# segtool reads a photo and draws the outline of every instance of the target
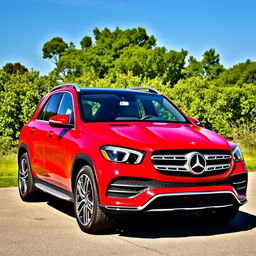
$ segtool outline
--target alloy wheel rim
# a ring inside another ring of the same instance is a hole
[[[93,197],[92,184],[90,179],[86,174],[82,174],[79,178],[77,182],[76,191],[76,199],[75,197],[76,203],[76,212],[79,222],[84,225],[88,225],[88,224],[91,220],[93,212]]]
[[[23,158],[21,161],[20,165],[19,174],[19,188],[22,195],[25,195],[27,191],[28,179],[28,175],[29,171],[28,168],[28,164],[27,160]]]

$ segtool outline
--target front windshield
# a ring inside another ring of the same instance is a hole
[[[157,95],[125,91],[100,91],[96,92],[85,92],[80,94],[80,101],[82,109],[82,113],[85,121],[94,122],[98,122],[102,121],[106,122],[125,121],[136,121],[171,122],[188,122],[185,118],[170,102],[161,95]]]

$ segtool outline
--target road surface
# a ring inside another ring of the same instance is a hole
[[[224,225],[219,225],[204,222],[195,214],[170,214],[166,216],[155,215],[151,216],[145,216],[137,220],[131,219],[126,223],[121,224],[120,229],[111,234],[103,235],[90,235],[82,232],[79,228],[74,217],[73,212],[72,204],[49,197],[46,201],[31,203],[24,203],[19,197],[17,188],[0,188],[0,256],[31,255],[98,255],[109,256],[120,255],[124,256],[129,255],[147,256],[162,255],[194,255],[235,256],[256,255],[256,172],[249,174],[248,198],[249,202],[240,208],[240,212],[234,221]]]

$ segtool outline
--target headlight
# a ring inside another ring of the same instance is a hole
[[[121,163],[136,164],[140,164],[142,160],[145,153],[146,152],[131,149],[127,148],[120,147],[114,146],[104,146],[100,148],[100,150],[102,154],[105,159],[114,162]]]
[[[233,154],[234,160],[235,162],[239,162],[244,160],[243,157],[242,153],[239,147],[237,145],[232,152]]]

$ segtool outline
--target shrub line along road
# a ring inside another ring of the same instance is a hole
[[[228,224],[220,225],[209,222],[203,222],[196,214],[188,213],[163,215],[148,215],[138,219],[130,218],[128,223],[123,221],[120,225],[120,230],[112,234],[104,235],[91,235],[83,233],[79,228],[74,217],[71,204],[47,196],[42,202],[30,203],[22,202],[18,195],[18,188],[0,188],[0,256],[11,255],[81,255],[151,255],[215,255],[237,255],[241,256],[250,255],[256,255],[256,172],[249,174],[249,178],[248,197],[249,201],[245,206],[241,207],[238,215],[235,220]]]

